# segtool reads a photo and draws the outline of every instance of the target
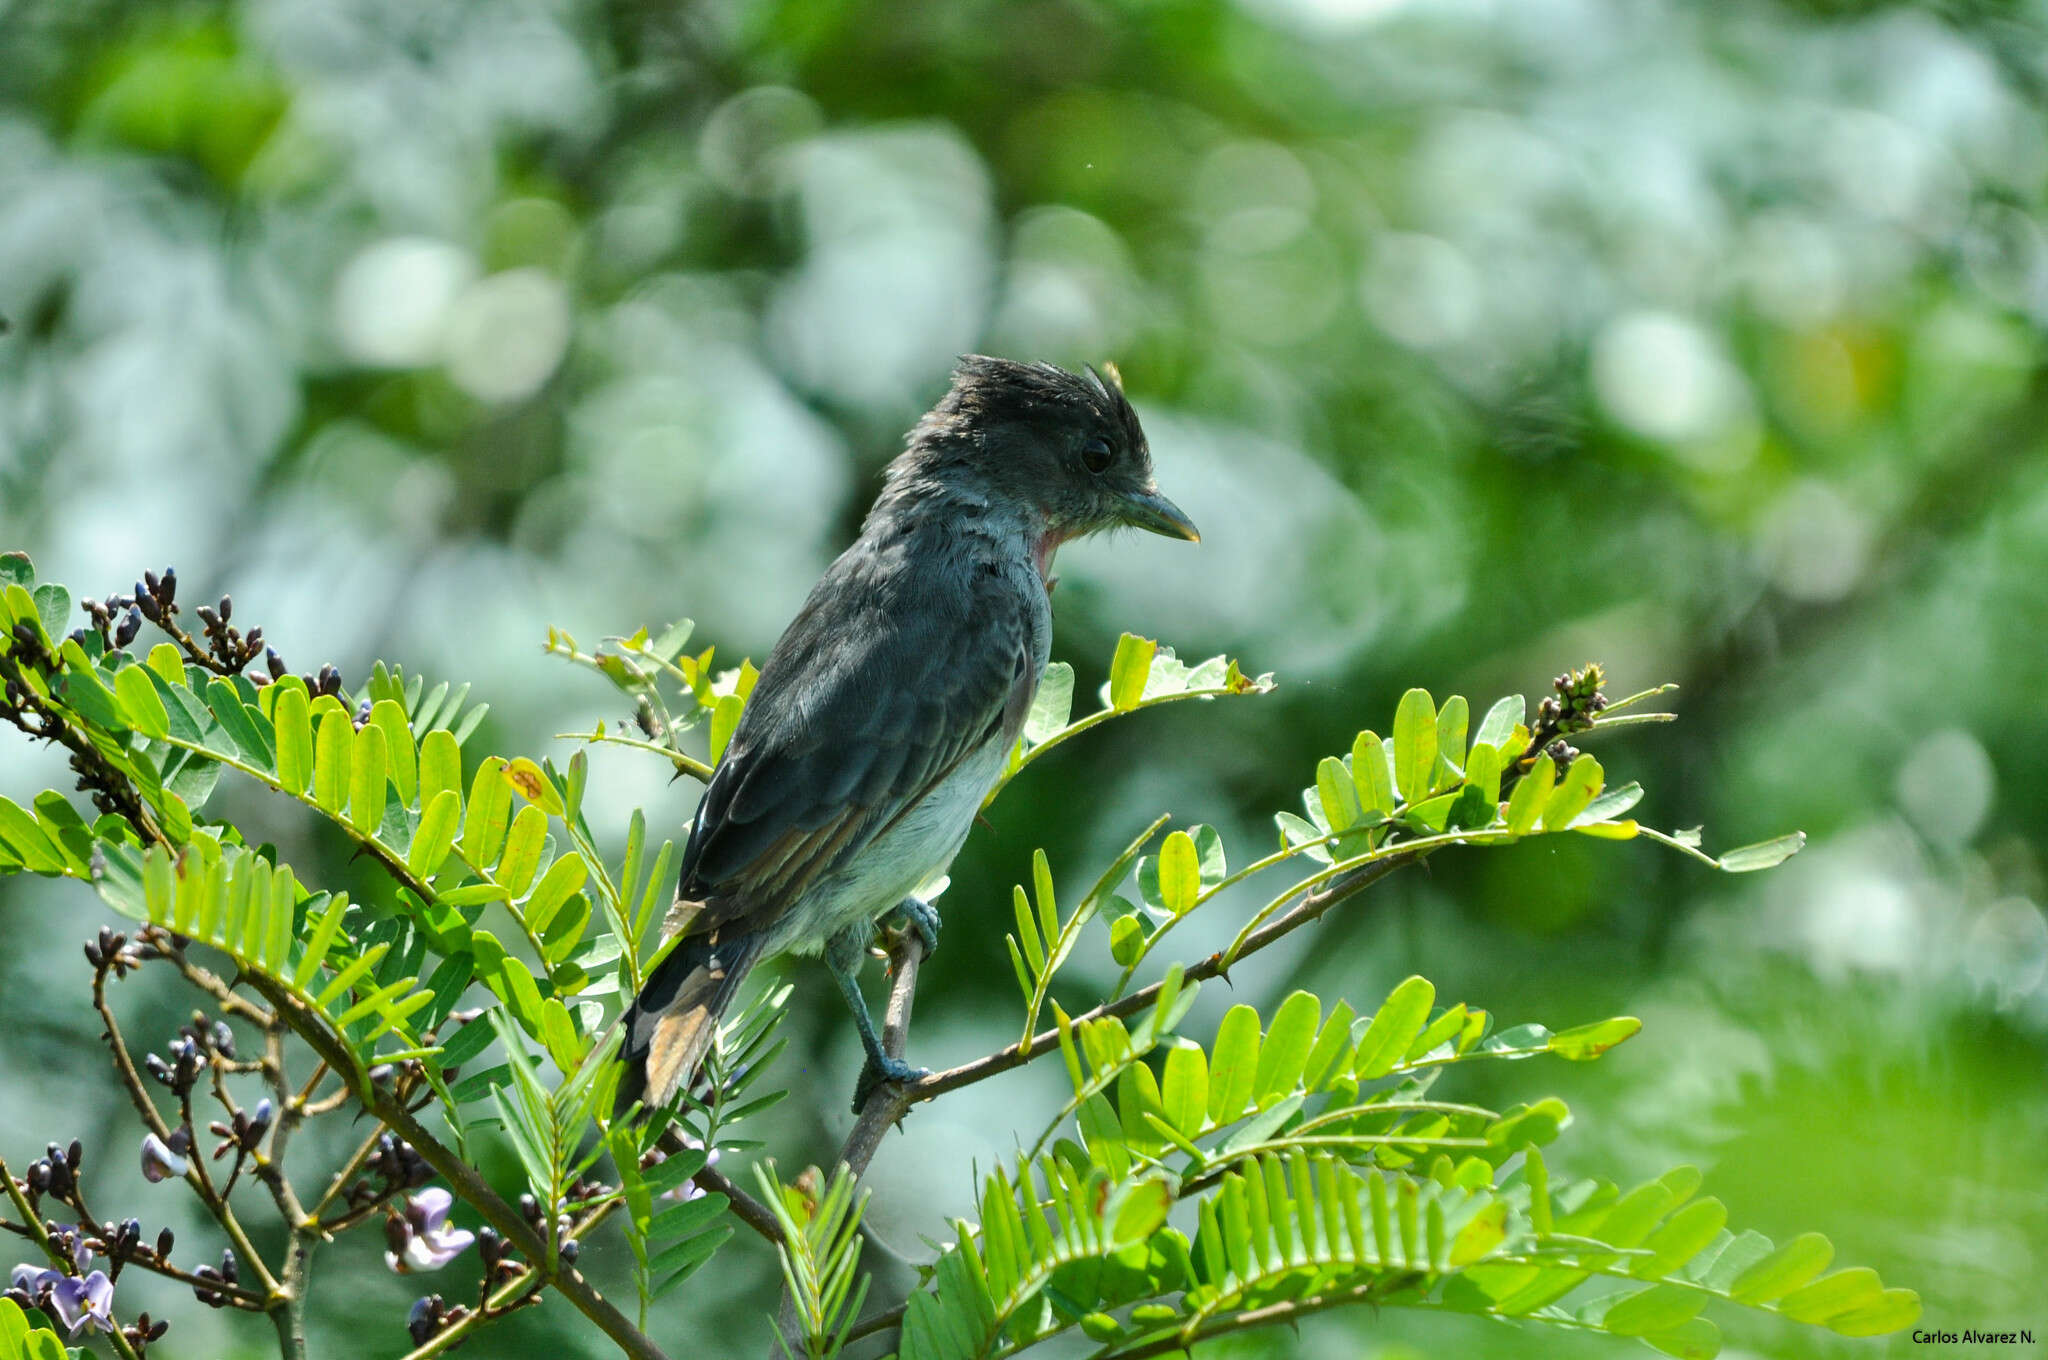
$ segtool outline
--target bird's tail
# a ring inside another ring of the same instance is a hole
[[[614,1118],[622,1116],[638,1100],[649,1110],[666,1104],[697,1071],[716,1034],[718,1023],[759,954],[760,936],[724,929],[680,940],[653,970],[621,1020],[626,1029],[620,1056],[625,1068],[615,1097]]]

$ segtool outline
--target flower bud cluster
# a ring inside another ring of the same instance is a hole
[[[462,1304],[449,1305],[440,1294],[432,1294],[416,1300],[409,1312],[407,1320],[408,1333],[416,1347],[423,1346],[447,1327],[468,1317],[472,1311]]]
[[[209,1281],[231,1286],[239,1284],[238,1264],[232,1249],[224,1249],[219,1266],[201,1265],[191,1273],[201,1282],[193,1285],[194,1296],[202,1303],[216,1309],[227,1307],[232,1300],[224,1290],[210,1287]]]
[[[433,1170],[423,1157],[409,1144],[387,1132],[380,1137],[376,1147],[365,1161],[365,1168],[381,1175],[395,1188],[410,1188],[424,1184],[433,1178]]]
[[[94,939],[86,942],[84,946],[85,957],[97,972],[112,971],[117,978],[138,967],[146,956],[146,946],[139,945],[133,949],[129,948],[129,937],[124,933],[102,925]]]
[[[65,1202],[71,1201],[77,1193],[77,1176],[82,1164],[83,1148],[80,1140],[74,1139],[64,1148],[53,1142],[46,1145],[46,1156],[28,1164],[24,1172],[24,1184],[32,1203],[46,1194]]]
[[[192,638],[178,627],[177,578],[175,570],[167,567],[161,575],[147,571],[128,593],[111,595],[104,601],[88,598],[80,602],[105,648],[129,648],[137,639],[145,619],[160,627],[183,643],[189,655],[220,674],[247,674],[259,686],[284,678],[291,671],[281,656],[266,643],[261,625],[244,631],[233,623],[234,602],[225,594],[214,604],[197,606],[194,612],[201,623],[200,638]],[[303,678],[311,695],[341,695],[341,673],[330,664]],[[263,671],[251,673],[249,667],[260,656],[264,661]],[[83,643],[86,629],[73,634]]]
[[[251,628],[246,635],[229,623],[233,612],[231,596],[223,595],[216,606],[201,605],[195,611],[202,623],[209,652],[229,670],[240,672],[259,654],[265,651],[262,627]]]
[[[229,1121],[211,1121],[208,1131],[223,1140],[213,1150],[211,1155],[216,1161],[231,1150],[243,1154],[255,1151],[270,1127],[274,1117],[273,1102],[268,1098],[262,1098],[251,1110],[235,1110]]]
[[[1608,699],[1600,692],[1605,679],[1603,668],[1596,662],[1555,677],[1552,682],[1554,697],[1545,697],[1538,709],[1537,728],[1539,732],[1563,734],[1587,730],[1593,726],[1596,715],[1607,707]]]

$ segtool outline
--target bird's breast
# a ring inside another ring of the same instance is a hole
[[[1009,745],[998,736],[973,752],[943,781],[852,860],[820,880],[782,920],[770,952],[815,953],[829,936],[855,921],[872,920],[945,870],[966,840],[985,795],[1001,771]]]

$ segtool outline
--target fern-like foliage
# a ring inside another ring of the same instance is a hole
[[[1729,1233],[1719,1201],[1695,1197],[1702,1178],[1688,1167],[1626,1192],[1597,1179],[1552,1188],[1541,1151],[1570,1120],[1555,1097],[1498,1111],[1436,1098],[1432,1089],[1446,1067],[1548,1055],[1589,1061],[1638,1032],[1639,1022],[1623,1016],[1555,1033],[1533,1024],[1493,1033],[1487,1013],[1459,1004],[1436,1010],[1430,983],[1410,977],[1369,1017],[1296,991],[1265,1021],[1249,1006],[1232,1007],[1206,1044],[1167,1034],[1189,999],[1189,988],[1172,988],[1130,1033],[1113,1020],[1062,1029],[1076,1115],[1070,1134],[984,1179],[980,1224],[962,1223],[905,1317],[903,1360],[952,1360],[1013,1354],[1077,1328],[1113,1357],[1170,1353],[1203,1338],[1327,1307],[1358,1303],[1484,1313],[1641,1338],[1672,1355],[1709,1358],[1719,1350],[1719,1330],[1699,1314],[1714,1301],[1755,1308],[1855,1336],[1899,1329],[1918,1317],[1918,1297],[1857,1268],[1822,1277],[1832,1250],[1813,1233],[1778,1248],[1756,1233]],[[1168,1222],[1174,1205],[1194,1204],[1193,1236]]]
[[[1354,1303],[1466,1312],[1637,1337],[1674,1356],[1713,1356],[1720,1343],[1708,1307],[1747,1307],[1854,1336],[1909,1326],[1919,1300],[1859,1268],[1826,1273],[1833,1251],[1814,1233],[1781,1245],[1734,1230],[1689,1167],[1628,1190],[1594,1178],[1553,1185],[1544,1156],[1571,1118],[1555,1096],[1496,1110],[1439,1091],[1446,1070],[1472,1062],[1595,1058],[1641,1029],[1626,1015],[1554,1032],[1534,1024],[1496,1031],[1491,1016],[1410,977],[1369,1013],[1298,991],[1266,1013],[1238,1004],[1204,1037],[1181,1032],[1203,982],[1395,867],[1446,851],[1551,835],[1654,840],[1728,873],[1770,867],[1801,848],[1798,834],[1711,856],[1695,832],[1657,832],[1630,817],[1641,794],[1571,744],[1670,715],[1625,712],[1661,688],[1609,704],[1594,667],[1561,678],[1536,713],[1510,695],[1477,721],[1465,698],[1404,694],[1388,726],[1319,761],[1297,812],[1277,814],[1278,846],[1236,865],[1214,828],[1152,822],[1062,907],[1052,864],[1041,851],[1014,896],[1009,952],[1022,1004],[1017,1043],[904,1094],[918,1100],[1058,1052],[1071,1092],[978,1187],[979,1221],[961,1221],[900,1314],[904,1360],[1006,1356],[1078,1331],[1104,1360],[1173,1354],[1207,1338]],[[731,1236],[734,1211],[778,1244],[795,1327],[783,1345],[818,1360],[865,1332],[858,1227],[864,1200],[851,1173],[781,1183],[757,1164],[760,1204],[711,1171],[713,1160],[759,1146],[739,1133],[784,1095],[770,1080],[786,988],[768,990],[722,1026],[694,1089],[637,1128],[608,1124],[618,1033],[607,1021],[652,965],[675,852],[633,813],[616,867],[600,851],[582,810],[588,766],[470,750],[485,712],[466,690],[381,667],[353,694],[332,673],[253,680],[223,632],[131,652],[105,618],[69,634],[70,594],[0,555],[0,716],[68,747],[100,814],[90,821],[61,793],[0,804],[0,870],[83,879],[144,930],[150,957],[213,950],[275,1028],[305,1038],[359,1102],[417,1143],[431,1140],[372,1074],[403,1069],[408,1101],[428,1094],[455,1138],[434,1166],[521,1243],[541,1278],[571,1292],[571,1239],[608,1217],[624,1226],[641,1310],[700,1270]],[[602,673],[633,702],[627,725],[570,736],[652,751],[680,772],[706,777],[743,712],[756,676],[750,664],[719,669],[686,622],[581,648],[555,630],[549,652]],[[1188,665],[1150,639],[1122,637],[1096,708],[1075,719],[1072,669],[1052,665],[998,787],[1068,739],[1154,705],[1269,692],[1228,657]],[[223,774],[238,775],[325,820],[390,881],[386,892],[324,892],[205,809]],[[1220,953],[1190,965],[1165,951],[1177,927],[1257,880],[1273,880]],[[468,1139],[485,1133],[510,1145],[531,1199],[523,1220],[466,1169]],[[1061,969],[1086,948],[1103,948],[1120,973],[1111,999],[1069,1011]],[[576,1305],[636,1355],[646,1340],[587,1288]],[[0,1360],[50,1349],[0,1311]],[[490,1313],[438,1321],[451,1345]],[[494,1294],[499,1311],[530,1301],[515,1277]],[[96,945],[101,987],[116,961]]]
[[[234,961],[239,972],[328,1027],[344,1051],[355,1057],[351,1083],[362,1090],[370,1068],[381,1062],[426,1056],[417,1034],[443,1021],[468,978],[442,977],[439,987],[418,985],[428,941],[402,918],[371,919],[371,914],[351,907],[346,894],[306,893],[289,868],[199,828],[183,848],[106,843],[97,854],[95,878],[105,899],[123,913],[220,951]],[[377,1044],[391,1034],[401,1047],[380,1053]]]
[[[860,1220],[869,1196],[845,1166],[839,1166],[821,1192],[782,1186],[767,1163],[755,1165],[756,1181],[780,1228],[778,1252],[797,1327],[797,1337],[777,1336],[784,1355],[802,1354],[809,1360],[826,1360],[844,1347],[867,1292],[870,1277],[857,1274],[861,1247]]]

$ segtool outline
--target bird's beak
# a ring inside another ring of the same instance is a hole
[[[1124,523],[1168,537],[1199,543],[1200,536],[1196,526],[1182,511],[1155,489],[1130,494],[1124,497],[1122,519]]]

